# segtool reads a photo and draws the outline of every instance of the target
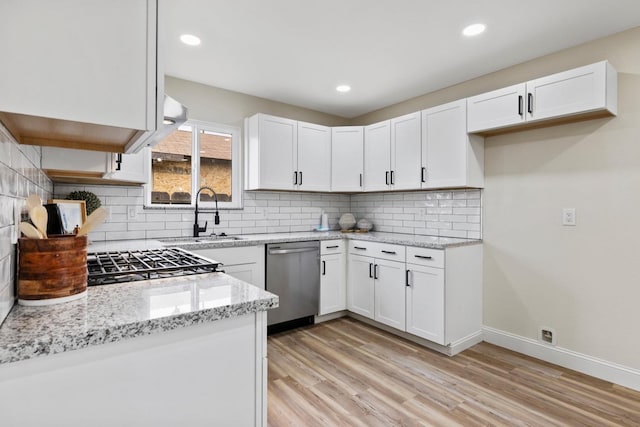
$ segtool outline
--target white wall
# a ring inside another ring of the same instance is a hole
[[[637,331],[640,320],[640,277],[637,272],[640,229],[638,214],[640,210],[640,27],[630,30],[556,53],[356,118],[353,123],[369,123],[583,65],[608,59],[619,72],[619,116],[496,136],[485,139],[485,188],[483,198],[484,278],[484,322],[487,326],[528,339],[536,339],[539,325],[556,329],[558,346],[585,355],[640,370],[640,342]],[[577,208],[577,227],[561,227],[561,211],[562,207]]]
[[[15,295],[15,278],[16,246],[15,242],[17,224],[20,220],[20,214],[24,207],[26,197],[30,194],[36,194],[45,200],[51,195],[52,184],[40,168],[40,147],[24,145],[18,145],[8,131],[0,123],[0,324],[4,320],[14,303]]]

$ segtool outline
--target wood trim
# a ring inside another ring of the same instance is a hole
[[[51,179],[58,178],[66,177],[71,178],[102,178],[103,172],[78,171],[50,169],[42,169]]]
[[[52,138],[43,138],[24,136],[21,141],[22,144],[29,145],[46,146],[73,149],[77,149],[93,151],[119,153],[124,153],[124,146],[111,143],[90,142],[84,141],[70,141]]]
[[[549,346],[532,339],[512,334],[508,332],[485,326],[482,331],[486,342],[567,368],[598,378],[618,384],[635,390],[640,391],[640,370],[635,369],[620,365],[560,347]]]
[[[13,122],[8,114],[1,112],[0,113],[0,120],[9,133],[13,136],[15,140],[19,143],[21,142],[21,135],[17,127]]]

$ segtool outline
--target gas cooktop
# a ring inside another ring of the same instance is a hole
[[[89,286],[110,284],[170,277],[217,272],[221,263],[194,254],[179,248],[162,248],[160,249],[130,250],[124,251],[95,252],[87,254],[88,280]]]

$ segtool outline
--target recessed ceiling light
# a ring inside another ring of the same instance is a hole
[[[184,34],[180,36],[180,40],[185,44],[192,46],[195,46],[200,45],[201,41],[202,40],[198,37],[194,35],[188,34]]]
[[[466,36],[475,36],[480,34],[484,32],[486,28],[485,24],[477,23],[468,26],[463,29],[462,33]]]
[[[336,89],[337,91],[343,93],[349,92],[351,89],[352,88],[348,85],[340,85],[336,87]]]

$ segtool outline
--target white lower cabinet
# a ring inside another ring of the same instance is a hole
[[[420,266],[415,264],[407,264],[406,311],[406,332],[410,333],[445,346],[444,337],[444,321],[445,287],[444,269]]]
[[[401,262],[376,259],[374,267],[374,281],[375,304],[374,319],[379,322],[400,330],[405,330],[405,286],[404,282],[405,272],[405,264]]]
[[[374,287],[373,268],[375,259],[369,257],[353,255],[350,254],[348,260],[348,295],[347,306],[348,310],[374,320]]]
[[[319,315],[324,315],[344,310],[347,308],[346,285],[346,265],[344,243],[342,240],[321,241],[321,263],[320,298]]]
[[[189,249],[191,252],[222,263],[221,269],[227,274],[234,277],[254,285],[265,290],[265,252],[264,245],[257,245],[255,246],[206,249]]]

